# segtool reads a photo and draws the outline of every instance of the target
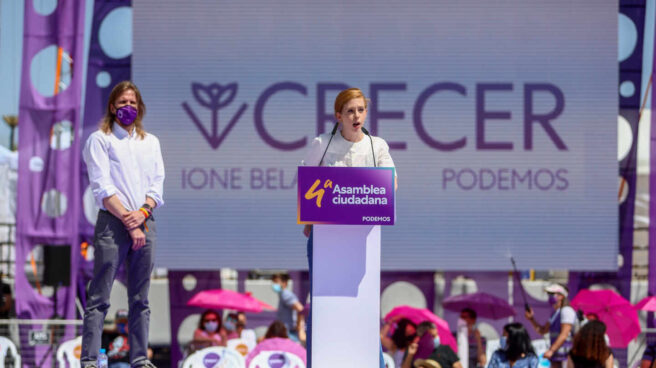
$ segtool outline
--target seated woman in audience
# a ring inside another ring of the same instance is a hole
[[[242,337],[241,336],[241,332],[244,328],[243,324],[239,324],[239,317],[238,313],[229,313],[226,318],[223,325],[228,340]]]
[[[402,365],[404,356],[408,346],[412,343],[416,336],[417,325],[408,319],[398,317],[387,322],[382,328],[380,333],[382,346],[385,351],[392,356],[396,366],[399,367]],[[388,335],[394,324],[396,324],[396,327],[390,338]]]
[[[201,316],[198,327],[194,333],[192,344],[192,350],[197,350],[205,347],[214,346],[225,346],[227,339],[221,327],[221,319],[217,311],[211,310],[206,310]]]
[[[606,342],[604,337],[606,333],[606,327],[603,322],[596,320],[591,320],[583,326],[574,337],[573,346],[569,354],[567,368],[612,368],[614,364],[614,358]]]
[[[500,348],[491,356],[488,368],[537,368],[539,360],[532,346],[529,334],[522,324],[518,322],[507,324],[503,327],[503,335],[500,342]]]
[[[266,339],[275,338],[289,338],[288,332],[286,327],[285,324],[280,321],[276,320],[269,327],[264,337],[265,341]]]

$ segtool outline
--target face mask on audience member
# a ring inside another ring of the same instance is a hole
[[[549,304],[551,305],[555,305],[557,303],[557,299],[555,295],[556,294],[549,294],[548,299]]]
[[[505,349],[507,341],[507,337],[506,336],[502,336],[499,341],[499,344],[501,349]]]
[[[277,293],[280,293],[282,290],[282,288],[280,284],[274,283],[273,282],[272,287],[273,291]]]
[[[439,336],[435,336],[437,337],[434,337],[434,347],[438,347],[440,344],[440,340]]]
[[[126,324],[124,323],[117,323],[116,327],[118,332],[121,334],[126,334],[127,332]]]
[[[209,321],[204,323],[204,327],[206,331],[211,332],[216,332],[218,328],[218,322],[214,321]]]
[[[234,331],[236,326],[234,321],[230,319],[229,319],[225,321],[224,326],[226,330],[230,331]]]

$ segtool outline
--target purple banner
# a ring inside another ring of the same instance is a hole
[[[656,219],[656,190],[656,113],[653,112],[656,107],[656,95],[653,90],[654,78],[653,74],[656,69],[656,34],[654,34],[654,52],[652,64],[652,69],[649,80],[649,84],[645,92],[646,94],[651,93],[651,115],[650,158],[650,167],[649,186],[650,190],[649,215],[650,222],[649,222],[648,273],[648,295],[656,295]],[[649,317],[649,322],[648,327],[654,327],[654,313],[648,313]]]
[[[16,311],[19,319],[46,319],[58,316],[67,319],[75,319],[76,272],[80,251],[78,239],[79,201],[79,172],[80,150],[79,138],[82,80],[85,0],[60,0],[50,7],[43,6],[39,2],[25,1],[24,34],[19,116],[20,123],[17,214],[16,261],[21,265],[35,257],[34,249],[40,245],[70,245],[71,268],[69,280],[61,284],[54,296],[49,298],[30,284],[24,267],[16,267]],[[50,365],[53,352],[37,345],[32,352],[22,351],[24,366]],[[44,66],[48,73],[31,73],[35,64]],[[64,340],[74,336],[74,328],[66,329]],[[25,337],[21,344],[28,349],[27,333],[20,332]]]
[[[630,298],[631,292],[630,287],[633,262],[633,243],[636,182],[638,124],[640,117],[640,98],[641,84],[642,62],[645,9],[644,3],[638,4],[632,0],[621,0],[619,9],[620,21],[620,28],[630,26],[636,29],[636,47],[626,52],[620,52],[618,89],[619,99],[619,124],[627,125],[631,132],[631,147],[624,155],[619,158],[619,171],[620,181],[618,194],[619,206],[619,249],[623,262],[618,271],[619,286],[618,290],[625,298]],[[626,92],[627,88],[633,90],[633,94]]]
[[[393,225],[395,221],[394,168],[326,167],[298,167],[298,223],[303,224],[381,225]]]
[[[104,113],[109,95],[114,85],[121,81],[131,79],[131,54],[123,57],[113,57],[107,54],[101,43],[101,26],[110,27],[110,22],[115,18],[131,11],[131,0],[95,0],[87,66],[87,76],[85,93],[84,118],[81,135],[81,144],[86,141],[89,135],[97,130]],[[80,216],[79,222],[80,226],[79,231],[83,240],[91,243],[93,236],[93,231],[98,209],[90,190],[86,165],[80,160],[81,169],[80,186],[83,197],[82,206],[84,216]]]
[[[84,0],[61,0],[50,13],[44,14],[36,9],[31,1],[26,3],[24,19],[24,40],[20,98],[19,172],[18,181],[16,258],[22,262],[31,258],[30,254],[37,245],[71,244],[71,265],[76,265],[79,253],[77,234],[78,207],[79,203],[78,190],[80,147],[76,139],[78,134],[81,92],[82,63],[76,62],[83,59]],[[16,267],[16,309],[19,318],[50,318],[53,314],[53,302],[38,293],[28,282],[23,267]],[[57,58],[52,59],[53,69],[60,73],[53,78],[59,82],[48,93],[36,88],[30,66],[34,59],[54,49]],[[74,300],[75,289],[59,288],[57,314],[66,318],[75,318]],[[75,284],[75,272],[71,272],[71,285]],[[72,68],[66,76],[66,68]]]

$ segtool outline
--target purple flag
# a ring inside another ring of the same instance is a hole
[[[47,319],[56,315],[66,318],[75,318],[75,287],[61,287],[53,298],[42,296],[29,282],[22,263],[31,258],[31,253],[37,245],[70,245],[71,270],[68,285],[76,285],[76,267],[80,250],[78,238],[79,196],[79,171],[80,149],[79,135],[83,53],[85,0],[60,0],[51,8],[46,8],[30,1],[25,3],[24,22],[24,35],[19,116],[20,121],[17,216],[16,259],[20,267],[16,267],[16,311],[19,319]],[[24,365],[32,367],[49,359],[47,349],[36,349],[32,355],[23,351]],[[35,62],[51,63],[54,75],[32,75],[31,66]],[[41,89],[43,78],[55,77],[52,89]],[[74,331],[67,329],[65,338],[73,336]],[[24,347],[28,347],[27,341],[22,341]]]
[[[87,76],[85,94],[84,120],[82,126],[81,138],[80,143],[84,144],[90,134],[97,130],[105,111],[108,98],[113,86],[121,81],[131,79],[131,54],[124,57],[114,58],[104,51],[100,41],[100,30],[105,20],[131,7],[132,0],[95,0],[87,68]],[[89,183],[86,165],[80,159],[81,171],[80,180],[83,199],[84,216],[80,216],[80,236],[86,241],[91,242],[93,237],[93,230],[98,210],[89,188]]]

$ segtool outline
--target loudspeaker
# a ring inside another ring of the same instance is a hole
[[[50,286],[70,286],[71,258],[71,245],[43,245],[44,265],[43,284]]]

